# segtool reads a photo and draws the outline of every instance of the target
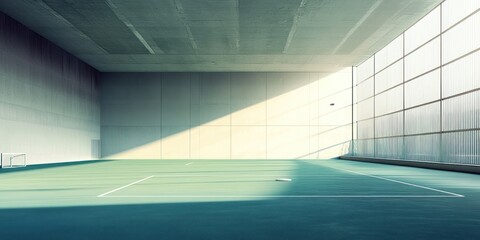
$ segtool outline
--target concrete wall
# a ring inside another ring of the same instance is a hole
[[[103,73],[101,80],[101,118],[102,156],[111,159],[276,159],[321,158],[341,155],[346,148],[342,143],[351,139],[351,68],[330,76],[321,78],[319,73]],[[329,106],[334,101],[336,106]]]
[[[98,72],[71,55],[2,13],[0,13],[0,152],[19,152],[27,154],[29,164],[72,161],[89,159],[93,158],[92,153],[92,140],[99,139],[100,135],[100,113],[98,99],[97,78]]]

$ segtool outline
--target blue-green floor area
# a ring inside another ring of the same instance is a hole
[[[179,239],[406,239],[480,239],[480,175],[340,160],[123,160],[119,161],[96,161],[79,163],[35,166],[18,169],[0,169],[0,239]],[[277,181],[280,177],[292,181]]]

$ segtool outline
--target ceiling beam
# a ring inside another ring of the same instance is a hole
[[[181,23],[182,23],[186,30],[188,38],[190,41],[190,43],[195,53],[197,53],[198,47],[194,38],[190,27],[187,22],[186,15],[183,7],[179,0],[174,0],[174,4],[176,11],[176,13]]]
[[[107,4],[112,11],[118,18],[118,19],[124,23],[137,38],[142,44],[150,53],[151,54],[156,54],[156,53],[150,45],[138,31],[128,19],[127,17],[120,12],[115,4],[110,0],[105,0]],[[161,54],[165,53],[159,49]]]
[[[334,55],[338,52],[338,51],[353,34],[368,18],[380,5],[383,1],[384,0],[379,0],[373,4],[370,8],[359,21],[358,20],[354,27],[350,29],[350,30],[340,42],[333,50],[331,54]]]
[[[38,3],[38,4],[43,8],[56,18],[68,26],[76,31],[81,38],[85,39],[89,42],[93,43],[96,47],[102,51],[103,53],[108,54],[108,52],[89,37],[81,31],[78,29],[69,21],[62,16],[49,6],[42,0],[38,0],[34,2]]]
[[[239,0],[234,0],[234,4],[237,24],[237,28],[235,32],[235,46],[238,53],[240,50],[240,13],[239,4]]]
[[[293,21],[292,26],[288,35],[286,43],[284,47],[283,52],[284,54],[287,53],[289,47],[292,41],[295,34],[297,28],[298,20],[299,16],[303,13],[303,11],[307,2],[307,0],[302,0],[300,4],[295,13]]]

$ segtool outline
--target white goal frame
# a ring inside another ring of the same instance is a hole
[[[0,168],[9,168],[26,167],[27,165],[27,157],[26,153],[0,153]]]

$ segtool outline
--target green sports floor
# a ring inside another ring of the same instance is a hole
[[[236,160],[178,160],[174,161],[146,160],[124,160],[120,161],[98,161],[75,163],[31,166],[19,169],[0,169],[0,240],[21,239],[176,239],[358,239],[480,239],[480,175],[396,166],[340,160]],[[286,178],[292,181],[275,181],[279,178]]]

